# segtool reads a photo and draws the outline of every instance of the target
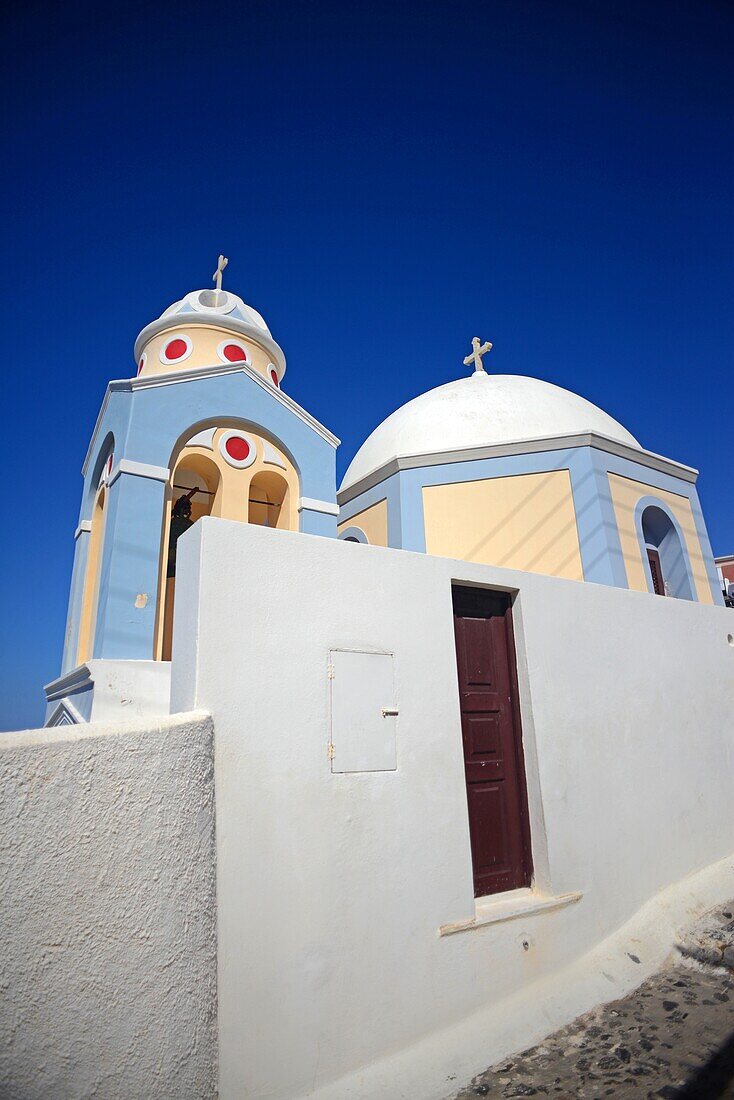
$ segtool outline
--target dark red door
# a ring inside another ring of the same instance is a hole
[[[453,592],[454,617],[463,742],[475,896],[481,896],[530,885],[532,868],[527,802],[510,601],[506,595],[485,590],[454,586]]]
[[[661,563],[659,554],[657,550],[647,546],[647,555],[652,577],[654,594],[665,595],[665,589]]]

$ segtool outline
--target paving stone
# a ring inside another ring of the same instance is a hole
[[[710,912],[678,938],[675,951],[667,965],[627,997],[593,1010],[528,1050],[485,1071],[456,1095],[454,1100],[471,1100],[479,1095],[500,1098],[547,1095],[570,1100],[597,1100],[610,1095],[621,1100],[734,1100],[734,903],[730,902]]]

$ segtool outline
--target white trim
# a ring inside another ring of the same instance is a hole
[[[252,465],[256,461],[258,452],[255,441],[246,433],[238,429],[231,429],[223,433],[219,440],[218,446],[220,453],[226,462],[235,469],[245,469]],[[248,453],[244,459],[239,460],[232,457],[226,450],[226,444],[231,438],[236,438],[244,440],[249,448]]]
[[[114,459],[114,451],[110,451],[103,465],[97,488],[98,492],[103,487],[109,484],[113,469]]]
[[[81,724],[86,724],[87,721],[70,701],[66,700],[61,700],[54,709],[44,724],[44,728],[57,728],[63,726]],[[60,721],[58,720],[62,715],[67,717],[68,721]]]
[[[305,497],[300,497],[298,508],[299,511],[307,510],[335,516],[339,515],[339,506],[333,503],[312,498]]]
[[[545,896],[528,888],[497,895],[477,899],[474,918],[442,925],[439,929],[439,936],[445,936],[483,926],[559,909],[575,903],[582,899],[582,894],[577,892],[554,896]]]
[[[90,520],[81,520],[75,532],[74,537],[75,542],[82,533],[90,533],[91,531],[92,524]]]
[[[414,454],[392,458],[354,483],[340,488],[336,496],[340,504],[345,504],[399,471],[430,466],[582,447],[593,447],[619,456],[690,483],[695,484],[700,471],[660,455],[624,444],[596,432],[586,432],[577,434],[553,436],[500,444],[439,452]]]
[[[48,702],[64,697],[73,691],[78,691],[94,685],[88,665],[82,664],[69,671],[69,672],[45,685],[44,690]]]
[[[263,463],[274,465],[287,471],[286,464],[274,447],[269,441],[263,439]]]
[[[193,348],[193,343],[190,337],[183,333],[177,332],[173,332],[168,335],[165,342],[161,347],[159,353],[159,359],[162,364],[169,365],[177,365],[185,361],[192,354]],[[186,346],[186,351],[183,355],[173,358],[169,358],[165,353],[165,349],[172,341],[181,340]]]
[[[369,545],[369,541],[364,531],[359,527],[355,525],[350,525],[341,530],[337,535],[337,539],[341,541],[350,541],[359,543],[365,545]]]
[[[203,430],[197,433],[184,444],[184,448],[194,446],[198,446],[213,450],[213,438],[217,430],[216,426]]]
[[[222,363],[230,365],[234,363],[240,363],[245,362],[247,365],[252,366],[252,361],[250,352],[246,345],[241,341],[231,337],[220,342],[217,348],[217,353]],[[229,345],[235,346],[245,353],[245,360],[230,360],[224,354],[224,348]]]
[[[108,480],[108,485],[111,486],[121,474],[128,474],[158,481],[167,482],[170,477],[170,470],[166,468],[139,462],[127,459],[121,459],[112,472]]]

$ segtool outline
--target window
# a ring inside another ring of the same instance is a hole
[[[655,594],[693,600],[694,596],[685,552],[681,537],[670,515],[660,507],[650,504],[644,510],[641,518],[642,534],[652,590]]]

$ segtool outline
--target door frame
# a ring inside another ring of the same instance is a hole
[[[513,746],[520,803],[520,840],[524,864],[527,868],[528,885],[525,889],[533,889],[537,881],[536,861],[533,849],[533,829],[530,798],[525,761],[526,747],[520,702],[520,690],[517,660],[517,649],[514,622],[514,613],[519,593],[489,586],[473,584],[464,580],[451,579],[452,624],[455,614],[454,594],[458,588],[470,593],[474,590],[481,599],[480,593],[486,593],[490,598],[499,599],[505,603],[503,618],[506,643],[511,709],[514,736]],[[510,890],[487,894],[474,894],[475,902],[500,897]],[[468,825],[471,838],[469,818],[467,781],[464,773],[464,783]],[[461,697],[459,693],[459,704],[460,732],[463,758],[463,725],[461,721]],[[472,871],[472,888],[474,891],[474,862],[470,847],[470,856]]]

